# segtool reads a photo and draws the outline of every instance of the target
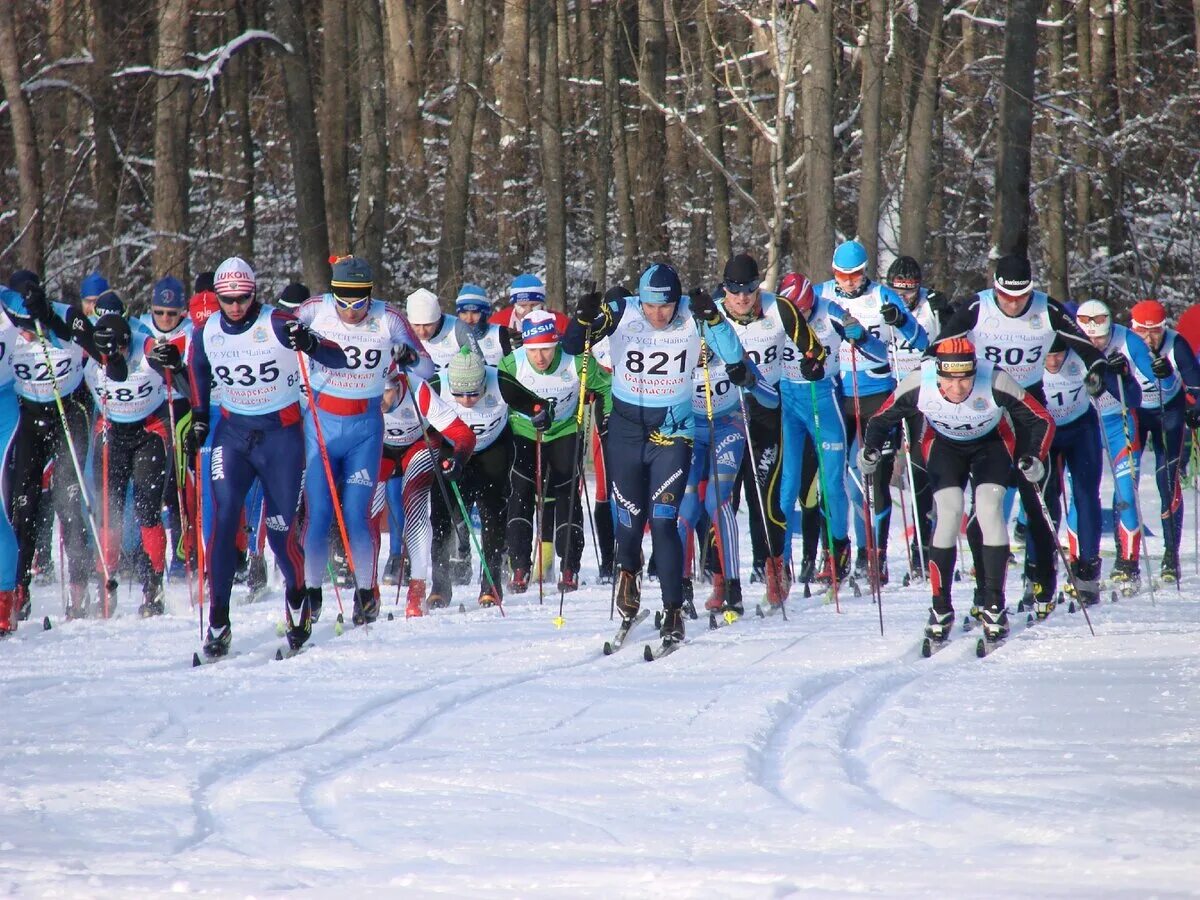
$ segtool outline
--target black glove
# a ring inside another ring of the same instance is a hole
[[[553,402],[547,401],[539,406],[531,417],[531,421],[534,428],[537,432],[543,432],[547,430],[553,422],[554,415]]]
[[[1107,357],[1107,364],[1110,371],[1118,377],[1126,377],[1129,373],[1129,367],[1127,358],[1118,351],[1115,351]]]
[[[111,356],[120,352],[123,347],[128,345],[131,335],[129,324],[123,317],[114,313],[107,313],[98,319],[93,332],[93,341],[96,349],[104,356]]]
[[[147,355],[151,363],[171,372],[179,372],[183,367],[182,355],[178,347],[172,343],[164,341],[154,345]]]
[[[726,365],[726,373],[729,380],[732,384],[740,388],[747,389],[751,388],[756,384],[757,380],[755,375],[743,361]]]
[[[890,326],[897,326],[906,320],[906,313],[899,306],[892,303],[884,303],[881,308],[881,315],[884,322]]]
[[[631,291],[623,285],[615,285],[606,291],[603,298],[605,303],[613,303],[623,299],[626,297],[631,296],[635,293]]]
[[[720,319],[720,314],[711,294],[701,287],[696,286],[689,295],[691,308],[695,317],[708,324],[715,324]]]
[[[1152,362],[1151,369],[1156,378],[1160,380],[1170,378],[1174,370],[1168,358],[1160,356],[1155,356]]]
[[[596,319],[599,313],[602,302],[601,295],[593,289],[583,294],[578,301],[575,312],[576,319],[582,324],[587,325]],[[624,296],[622,287],[622,294]]]
[[[291,349],[309,354],[319,346],[319,340],[305,324],[294,318],[285,323],[285,342]]]
[[[858,461],[860,472],[865,476],[869,476],[873,475],[877,468],[881,459],[882,455],[881,451],[877,449],[868,447],[863,447],[859,454]]]
[[[1085,386],[1089,396],[1094,398],[1100,396],[1106,390],[1103,375],[1105,366],[1105,362],[1096,362],[1089,370],[1085,378]]]
[[[1200,407],[1193,405],[1185,408],[1184,418],[1186,426],[1192,430],[1200,429]]]
[[[463,474],[464,465],[459,460],[457,456],[453,456],[442,459],[440,465],[442,476],[444,479],[450,482],[456,482]]]
[[[195,456],[204,444],[209,432],[209,424],[207,418],[198,416],[193,410],[193,418],[189,429],[185,436],[184,445],[185,454],[189,457]]]
[[[420,362],[420,354],[412,347],[406,343],[393,346],[393,359],[397,366],[403,369],[415,366]]]
[[[944,316],[950,313],[952,305],[950,297],[939,291],[928,291],[926,298],[931,310],[939,319]]]
[[[1026,455],[1019,458],[1017,465],[1019,470],[1024,478],[1031,483],[1035,484],[1040,483],[1045,474],[1045,468],[1042,462],[1038,457],[1030,455]]]
[[[40,322],[47,322],[51,317],[51,308],[44,290],[40,285],[30,284],[25,290],[25,306],[29,315]]]
[[[800,360],[799,367],[802,377],[807,380],[815,382],[824,379],[825,375],[825,367],[823,362],[819,359],[810,355],[805,355]]]

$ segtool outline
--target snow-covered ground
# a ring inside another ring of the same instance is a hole
[[[0,895],[110,897],[180,893],[238,896],[299,892],[315,896],[610,897],[955,896],[1190,897],[1200,892],[1200,616],[1194,560],[1188,555],[1182,594],[1169,588],[1092,610],[1097,636],[1064,608],[979,661],[973,631],[927,661],[917,651],[928,601],[921,586],[884,590],[884,637],[870,598],[842,597],[842,612],[794,590],[788,621],[752,617],[710,634],[702,621],[689,624],[691,643],[664,660],[646,664],[640,651],[653,632],[647,621],[619,654],[605,659],[600,647],[611,634],[608,587],[588,586],[567,598],[564,627],[556,629],[557,592],[509,598],[507,612],[443,610],[423,619],[387,621],[334,638],[330,595],[311,652],[276,663],[281,599],[233,608],[235,659],[192,670],[199,629],[182,585],[172,588],[170,616],[140,622],[132,594],[113,620],[61,623],[57,586],[37,589],[34,620],[0,646]],[[1019,599],[1019,569],[1009,569],[1010,607]],[[966,582],[956,586],[960,612],[970,605]],[[48,613],[57,623],[49,633],[33,627]],[[650,584],[643,600],[657,606],[658,588]],[[890,569],[898,582],[904,561],[893,556]],[[589,548],[584,579],[595,580]]]

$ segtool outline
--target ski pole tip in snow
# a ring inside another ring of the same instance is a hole
[[[561,616],[557,616],[552,619],[552,621],[556,629],[561,629],[565,624],[565,619]]]

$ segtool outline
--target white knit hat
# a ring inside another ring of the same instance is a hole
[[[437,296],[431,290],[420,288],[408,295],[406,299],[406,314],[410,324],[432,324],[437,322],[441,319],[442,313]]]

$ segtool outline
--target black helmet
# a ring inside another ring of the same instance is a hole
[[[920,263],[911,256],[901,256],[896,258],[887,271],[886,280],[888,286],[894,289],[911,290],[921,287],[922,277],[922,271]]]

